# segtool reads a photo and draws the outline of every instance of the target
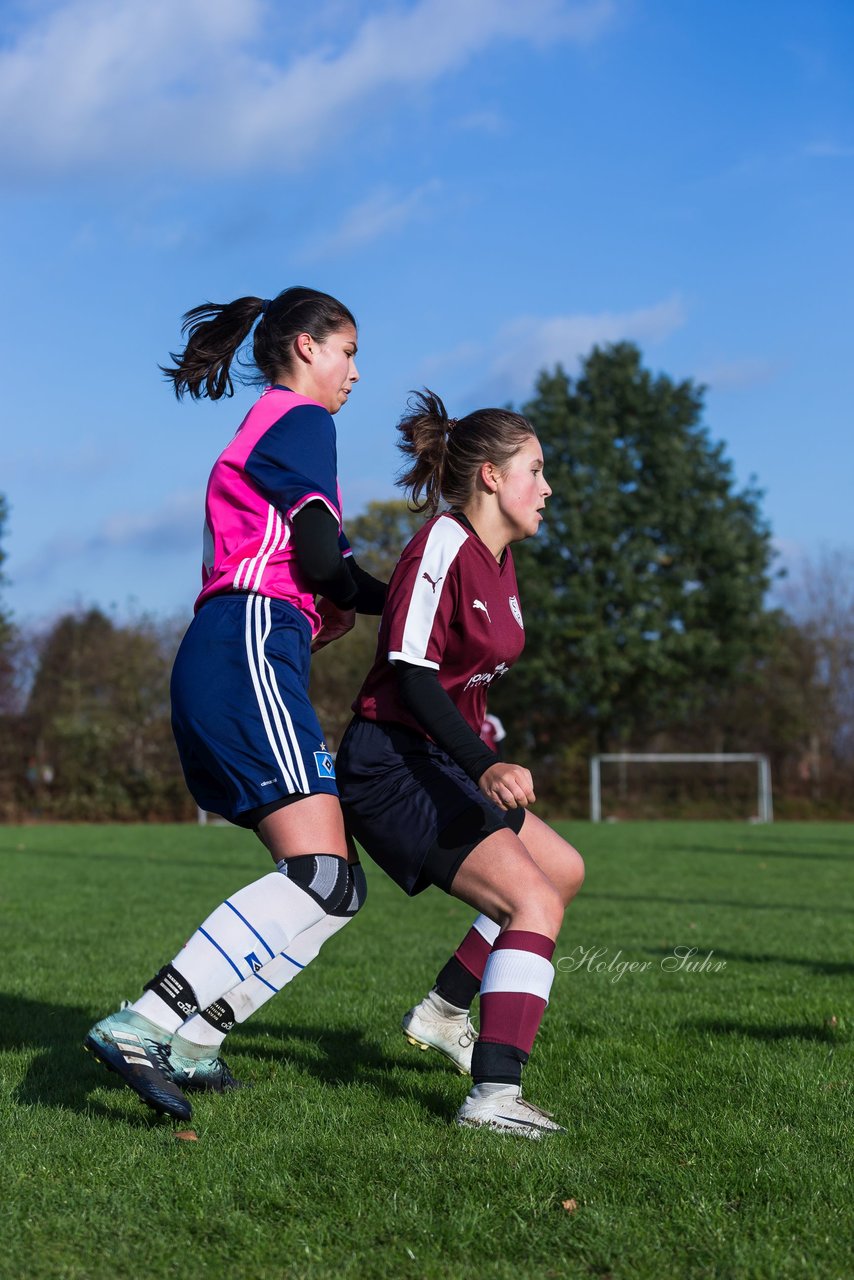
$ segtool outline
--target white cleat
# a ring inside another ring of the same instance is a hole
[[[486,1128],[499,1133],[513,1134],[536,1140],[547,1134],[566,1132],[565,1128],[557,1124],[549,1113],[522,1098],[520,1088],[514,1084],[501,1089],[493,1089],[484,1095],[479,1093],[480,1086],[475,1086],[465,1100],[457,1114],[456,1123],[461,1126]]]
[[[431,991],[419,1004],[405,1014],[400,1027],[409,1042],[423,1050],[434,1049],[450,1060],[461,1074],[470,1075],[472,1052],[478,1035],[470,1020],[468,1010],[458,1010]]]

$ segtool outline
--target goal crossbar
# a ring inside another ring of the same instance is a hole
[[[768,755],[758,753],[604,753],[590,757],[590,819],[594,822],[601,822],[601,763],[710,763],[717,764],[740,763],[755,763],[757,767],[757,821],[767,823],[773,822],[773,813],[770,762]]]

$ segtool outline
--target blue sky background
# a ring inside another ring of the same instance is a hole
[[[847,0],[675,3],[671,0],[319,0],[307,9],[266,0],[6,0],[0,7],[0,242],[3,248],[3,441],[0,491],[8,500],[4,602],[20,623],[42,622],[77,604],[167,614],[189,612],[199,580],[203,491],[210,465],[255,396],[250,389],[219,405],[176,403],[156,368],[179,343],[180,317],[190,306],[307,283],[341,296],[360,320],[361,382],[337,420],[344,507],[355,515],[369,499],[394,496],[394,425],[411,388],[429,384],[457,415],[482,403],[526,400],[539,370],[560,360],[570,371],[595,342],[634,339],[652,368],[707,383],[706,421],[713,438],[723,440],[740,485],[755,475],[784,561],[854,545],[852,392],[854,284],[854,6]]]

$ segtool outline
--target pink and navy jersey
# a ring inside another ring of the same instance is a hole
[[[304,614],[316,635],[320,625],[313,592],[294,555],[291,520],[306,503],[317,500],[325,504],[338,522],[341,554],[351,554],[342,526],[341,496],[337,480],[337,454],[335,425],[329,412],[316,402],[281,387],[268,387],[250,410],[229,445],[223,450],[213,467],[207,487],[202,589],[196,601],[195,610],[214,595],[229,592],[251,592],[285,601]]]
[[[397,676],[391,664],[397,660],[437,669],[438,679],[474,732],[479,734],[484,720],[489,686],[506,674],[524,648],[524,630],[512,557],[508,548],[500,564],[475,534],[453,515],[444,513],[428,521],[408,544],[392,576],[380,627],[376,659],[352,708],[365,719],[400,723],[424,735],[424,729],[408,711],[399,697]]]

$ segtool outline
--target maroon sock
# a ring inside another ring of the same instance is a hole
[[[437,976],[435,987],[439,995],[450,1003],[460,1008],[468,1008],[479,991],[484,971],[493,943],[482,934],[475,925],[470,928],[454,954]]]
[[[482,979],[480,1005],[480,1035],[473,1054],[472,1073],[475,1082],[502,1080],[515,1083],[521,1078],[521,1068],[529,1055],[547,1003],[554,972],[550,961],[554,951],[554,941],[545,935],[521,930],[508,930],[498,938],[492,949]]]

